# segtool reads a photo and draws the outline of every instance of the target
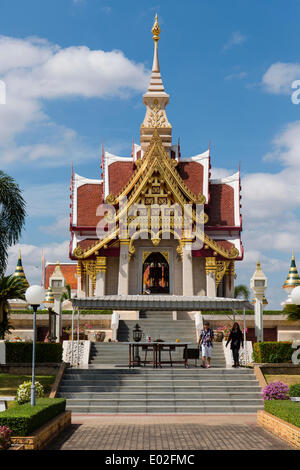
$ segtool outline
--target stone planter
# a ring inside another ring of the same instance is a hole
[[[20,446],[25,450],[39,450],[44,448],[56,437],[66,428],[71,425],[71,411],[65,411],[51,420],[35,431],[33,432],[31,436],[12,436],[11,440],[15,447]]]
[[[286,441],[295,448],[300,449],[300,428],[297,427],[263,410],[259,410],[257,416],[257,420],[258,424],[272,433],[277,436]]]
[[[87,335],[83,333],[80,333],[79,336],[79,340],[87,340]],[[74,332],[74,338],[73,336],[74,341],[77,341],[77,333]],[[70,333],[69,338],[70,342],[72,340],[72,336]]]
[[[300,402],[300,397],[290,397],[290,400],[293,401]]]

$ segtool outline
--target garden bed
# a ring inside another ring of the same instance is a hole
[[[293,446],[300,449],[300,403],[289,401],[291,400],[269,400],[264,402],[264,410],[258,410],[258,424],[260,425],[277,436],[283,439]]]

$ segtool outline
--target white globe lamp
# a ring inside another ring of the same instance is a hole
[[[299,305],[300,305],[300,286],[298,286],[294,288],[291,293],[291,298],[292,304]]]
[[[45,290],[42,286],[36,285],[32,285],[26,290],[25,295],[25,296],[27,303],[33,306],[37,305],[38,306],[42,304],[44,300],[45,296]]]

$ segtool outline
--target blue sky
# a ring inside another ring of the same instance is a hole
[[[88,177],[99,177],[101,138],[106,150],[125,156],[130,154],[132,137],[139,142],[139,127],[144,117],[143,92],[147,84],[152,63],[153,45],[151,30],[154,14],[158,13],[162,31],[159,46],[160,65],[165,87],[170,96],[167,114],[173,128],[173,139],[180,137],[182,154],[188,156],[206,151],[210,138],[212,143],[212,165],[217,176],[226,175],[236,171],[241,161],[245,258],[238,270],[238,282],[249,283],[258,254],[269,281],[267,296],[271,308],[278,308],[285,297],[281,287],[287,274],[292,247],[300,261],[299,239],[300,115],[300,106],[291,102],[291,83],[300,77],[299,40],[299,0],[265,0],[162,1],[42,0],[2,0],[0,22],[0,77],[7,85],[7,105],[0,105],[0,150],[1,168],[13,176],[24,190],[28,205],[28,217],[21,243],[25,269],[30,281],[38,282],[41,247],[45,248],[48,261],[67,260],[69,185],[72,160],[76,172]],[[10,250],[9,270],[15,267],[18,246]]]

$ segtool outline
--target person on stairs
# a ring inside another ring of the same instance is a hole
[[[202,363],[201,367],[204,368],[206,367],[206,358],[207,360],[207,368],[210,368],[210,365],[213,345],[214,331],[210,328],[209,323],[210,322],[204,322],[204,327],[201,332],[200,335],[198,343],[198,345],[199,349],[201,345],[202,355]]]
[[[233,326],[230,333],[228,340],[226,344],[226,348],[228,345],[230,341],[231,343],[231,348],[233,356],[234,363],[233,367],[239,367],[239,354],[240,346],[244,344],[242,331],[241,330],[239,325],[236,321]]]

